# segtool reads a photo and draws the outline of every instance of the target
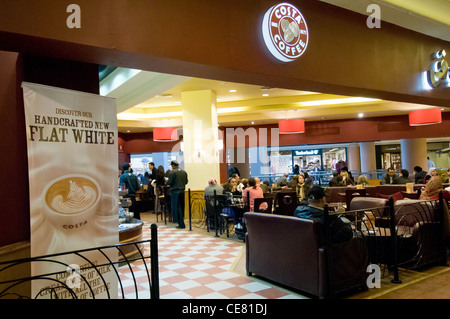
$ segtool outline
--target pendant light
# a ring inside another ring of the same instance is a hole
[[[305,123],[303,119],[288,119],[284,120],[280,120],[278,123],[279,131],[280,134],[289,134],[304,133],[305,131]]]
[[[428,109],[412,111],[409,114],[409,122],[410,126],[430,125],[435,124],[441,123],[442,121],[441,109],[437,108],[432,108],[434,109]]]
[[[154,128],[153,131],[153,139],[154,141],[163,142],[168,142],[177,141],[177,129],[175,128],[162,127],[160,128]]]

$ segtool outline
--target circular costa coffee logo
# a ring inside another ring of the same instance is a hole
[[[287,3],[281,3],[270,8],[265,14],[262,26],[263,37],[267,47],[274,57],[284,62],[290,62],[300,57],[305,52],[308,42],[308,30],[306,22],[300,11],[292,5]]]

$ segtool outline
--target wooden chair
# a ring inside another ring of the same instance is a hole
[[[254,212],[269,213],[271,214],[272,213],[273,203],[273,198],[271,197],[266,197],[262,198],[255,198],[254,201]],[[265,202],[267,206],[263,205]]]
[[[165,224],[167,224],[167,220],[172,221],[170,195],[170,190],[168,186],[164,185],[165,186],[159,186],[155,188],[155,210],[157,222],[158,222],[158,216],[161,216],[161,220],[164,219]]]
[[[275,207],[274,213],[277,214],[282,215],[293,216],[296,208],[297,208],[298,204],[298,200],[296,192],[280,192],[276,194],[277,198],[276,199],[278,207]]]
[[[230,231],[229,233],[230,225],[233,225],[233,221],[232,217],[227,215],[223,213],[223,209],[227,206],[227,199],[225,195],[205,195],[205,202],[206,224],[208,233],[212,229],[214,229],[216,233],[216,237],[226,232],[227,237],[229,237]]]

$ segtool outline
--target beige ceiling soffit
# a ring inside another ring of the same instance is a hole
[[[448,28],[450,24],[450,17],[448,8],[450,4],[449,0],[357,0],[320,0],[323,2],[368,16],[371,12],[367,12],[368,6],[372,4],[379,5],[381,14],[381,20],[408,29],[450,42],[450,33]],[[442,5],[446,9],[442,9]],[[426,9],[418,9],[422,7]]]
[[[396,7],[399,7],[407,10],[410,15],[425,18],[445,24],[450,25],[450,1],[440,0],[383,0],[382,2],[388,3]]]
[[[189,79],[189,77],[178,76],[172,75],[139,70],[122,68],[118,68],[101,81],[100,88],[101,95],[114,98],[116,99],[117,111],[118,113],[123,112],[130,108],[168,90],[169,89],[182,83]]]

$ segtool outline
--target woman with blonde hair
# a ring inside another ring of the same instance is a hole
[[[298,180],[297,187],[296,187],[298,199],[300,202],[304,200],[307,200],[309,189],[310,191],[310,185],[305,182],[305,178],[303,174],[299,174],[301,175],[298,175]]]
[[[343,177],[342,184],[348,186],[353,186],[354,182],[350,177],[347,171],[341,170],[340,175]]]
[[[355,184],[360,185],[366,186],[370,183],[369,182],[366,176],[364,175],[359,175],[357,181],[357,183]]]

